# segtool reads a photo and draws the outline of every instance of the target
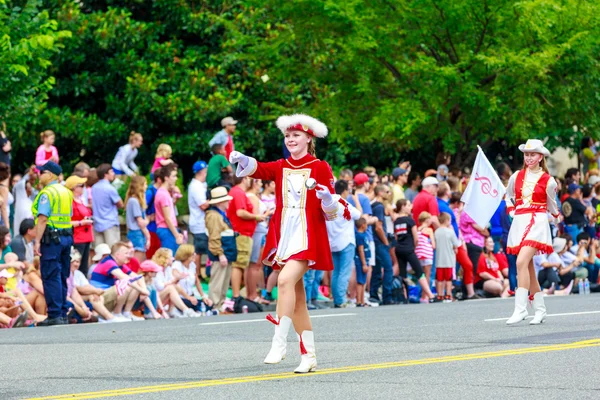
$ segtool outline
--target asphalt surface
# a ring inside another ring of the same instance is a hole
[[[270,346],[273,325],[264,321],[238,322],[265,318],[263,314],[253,314],[114,324],[15,329],[0,331],[1,370],[0,399],[27,398],[73,394],[72,398],[121,397],[151,399],[221,399],[244,398],[277,399],[359,399],[415,398],[472,399],[503,398],[552,399],[600,399],[600,382],[597,371],[600,354],[600,295],[545,298],[549,314],[569,314],[550,316],[542,326],[520,325],[508,328],[503,321],[484,321],[511,316],[513,300],[487,300],[444,304],[391,306],[367,309],[336,309],[313,312],[313,319],[320,373],[299,376],[289,373],[298,365],[300,357],[297,340],[290,334],[287,358],[280,365],[270,366],[261,363]],[[141,388],[130,392],[93,393],[127,388]],[[559,345],[584,342],[579,345]],[[237,380],[227,378],[252,377]]]

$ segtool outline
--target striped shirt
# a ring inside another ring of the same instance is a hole
[[[434,253],[430,238],[430,237],[421,231],[418,231],[417,234],[418,238],[418,242],[416,247],[415,252],[417,256],[420,260],[433,260]]]

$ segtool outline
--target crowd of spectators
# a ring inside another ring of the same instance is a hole
[[[189,220],[179,215],[178,205],[183,196],[177,182],[180,172],[170,145],[159,143],[154,163],[142,169],[134,162],[144,137],[132,131],[128,144],[121,146],[112,161],[93,168],[81,161],[69,177],[60,176],[61,183],[73,193],[72,218],[74,241],[70,257],[71,273],[66,294],[70,323],[141,321],[145,319],[187,318],[236,312],[257,311],[277,300],[277,272],[261,264],[261,256],[278,189],[272,181],[235,177],[227,156],[233,149],[237,121],[230,117],[222,119],[222,130],[210,140],[211,159],[194,163],[187,193]],[[406,303],[428,303],[513,296],[516,285],[516,256],[506,254],[506,239],[511,222],[504,200],[487,226],[479,226],[464,210],[460,198],[470,178],[468,168],[451,168],[451,156],[443,154],[438,157],[438,166],[423,173],[413,170],[409,162],[403,161],[386,173],[379,173],[372,167],[339,170],[334,187],[336,197],[347,201],[351,219],[342,218],[326,222],[335,270],[329,272],[310,270],[304,278],[308,309],[358,307],[373,307]],[[43,131],[34,162],[22,175],[10,171],[10,139],[2,132],[2,160],[0,166],[0,327],[32,326],[46,318],[47,309],[39,257],[34,256],[35,226],[32,205],[40,189],[38,168],[49,161],[60,163],[54,131]],[[552,227],[554,253],[533,258],[538,280],[547,295],[567,295],[586,287],[597,291],[600,266],[597,215],[600,210],[600,174],[594,142],[588,138],[582,143],[583,171],[569,168],[564,179],[558,176],[559,190],[557,198],[565,222]],[[500,162],[495,168],[505,184],[512,174],[510,166]],[[120,186],[127,185],[124,197],[119,194]]]

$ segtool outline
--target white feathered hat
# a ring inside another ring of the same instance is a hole
[[[277,127],[285,134],[287,131],[294,130],[302,131],[318,138],[324,138],[328,135],[328,130],[325,124],[314,118],[304,114],[296,114],[292,115],[279,117],[276,122]]]
[[[519,150],[525,153],[527,152],[532,153],[539,153],[547,157],[550,156],[550,152],[544,145],[542,141],[537,139],[528,139],[526,143],[519,146]]]

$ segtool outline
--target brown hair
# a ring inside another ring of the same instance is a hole
[[[46,130],[40,133],[40,135],[42,143],[46,138],[53,136],[55,136],[55,132],[51,130]]]
[[[146,210],[147,206],[146,202],[144,186],[147,182],[144,176],[137,175],[132,178],[131,182],[126,195],[125,203],[126,205],[131,197],[136,198],[139,202],[143,210]]]
[[[164,182],[166,178],[170,176],[173,171],[178,171],[178,165],[174,163],[172,163],[156,170],[155,172],[155,176],[158,177]]]
[[[0,182],[4,181],[7,179],[9,179],[11,172],[10,166],[5,163],[1,162],[0,163]]]
[[[424,211],[420,213],[418,217],[419,224],[423,224],[426,220],[431,218],[431,214],[428,212]]]
[[[112,167],[110,164],[106,163],[99,165],[96,170],[96,173],[99,180],[101,180],[105,178],[105,177],[112,168]]]
[[[87,187],[90,187],[97,183],[99,181],[97,173],[97,171],[95,168],[91,168],[89,171],[89,173],[86,184]]]
[[[547,167],[546,158],[547,157],[543,157],[541,161],[540,162],[540,166],[544,172],[549,173],[549,171]],[[522,169],[528,169],[524,161]]]
[[[129,246],[126,242],[120,241],[116,243],[111,247],[111,255],[113,256],[117,254],[121,248],[129,248]]]
[[[450,188],[447,182],[444,181],[439,184],[439,185],[437,193],[437,197],[439,197],[440,198],[445,196],[450,190]]]
[[[133,143],[133,141],[137,138],[143,139],[141,134],[134,131],[131,131],[130,133],[129,140],[129,144]]]
[[[396,202],[396,207],[395,212],[397,213],[401,212],[401,209],[408,204],[408,199],[401,199]]]
[[[446,223],[450,221],[451,217],[448,213],[444,212],[441,212],[438,218],[440,225],[446,224]]]
[[[193,245],[189,244],[184,244],[179,246],[175,255],[175,260],[182,262],[185,261],[195,254],[195,249]]]
[[[458,177],[454,176],[448,176],[446,180],[446,181],[449,186],[451,192],[457,192],[459,189],[459,181]]]
[[[83,177],[83,174],[85,170],[90,170],[90,166],[86,163],[84,162],[80,162],[76,164],[73,171],[73,174],[79,176],[79,177]]]
[[[169,266],[168,264],[169,260],[172,256],[172,252],[170,249],[166,248],[163,247],[158,249],[153,256],[151,260],[156,263],[156,264],[165,268]]]

